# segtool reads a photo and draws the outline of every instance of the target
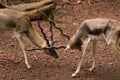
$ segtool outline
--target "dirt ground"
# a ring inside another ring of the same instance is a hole
[[[106,46],[105,42],[99,41],[98,42],[96,50],[96,67],[94,71],[95,72],[89,72],[89,67],[90,69],[92,60],[91,58],[92,48],[92,44],[89,45],[85,58],[84,58],[81,70],[77,77],[73,78],[70,77],[71,75],[76,69],[80,57],[82,53],[77,50],[69,50],[65,51],[64,49],[58,49],[57,52],[60,58],[56,59],[55,59],[47,55],[42,51],[35,51],[27,52],[28,54],[29,63],[32,65],[32,69],[27,69],[25,64],[24,61],[23,53],[20,47],[19,48],[17,52],[18,54],[17,58],[22,60],[16,64],[13,60],[14,44],[14,38],[12,38],[13,34],[13,33],[9,31],[7,32],[1,32],[0,37],[0,80],[120,80],[120,55],[116,53],[113,49]],[[70,4],[63,3],[62,0],[57,0],[58,5],[57,10],[54,11],[55,19],[56,23],[61,27],[64,32],[70,36],[72,36],[78,28],[82,21],[86,19],[99,17],[110,18],[118,20],[120,20],[120,1],[118,0],[81,0],[81,3],[77,4],[77,0],[70,0]],[[59,42],[57,42],[56,45],[66,45],[68,40],[64,37],[62,36],[58,30],[54,29],[54,39]],[[43,21],[41,24],[48,37],[50,37],[49,29],[49,25],[48,22]],[[25,36],[24,39],[26,45],[28,49],[34,48],[35,47]],[[34,27],[39,33],[42,36],[36,22],[32,22]],[[7,2],[16,4],[19,3],[19,0],[15,2],[15,0],[12,3],[12,0]],[[34,56],[34,55],[38,57],[37,61]],[[87,2],[90,1],[89,3]]]

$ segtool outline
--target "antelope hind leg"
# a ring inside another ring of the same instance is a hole
[[[17,39],[15,37],[15,43],[13,56],[14,61],[17,62],[16,60],[16,56],[18,47],[18,43],[19,43]]]

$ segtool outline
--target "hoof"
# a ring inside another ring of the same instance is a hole
[[[94,68],[90,68],[89,70],[90,72],[94,72]]]
[[[71,76],[72,78],[76,77],[76,74],[74,72]]]
[[[28,66],[27,64],[27,68],[30,69],[33,67],[29,65]]]

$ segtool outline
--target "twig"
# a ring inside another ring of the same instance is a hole
[[[50,46],[49,40],[47,38],[44,32],[43,31],[43,30],[40,25],[39,21],[38,20],[38,25],[41,31],[41,33],[42,33],[45,40],[48,46]]]
[[[48,18],[50,17],[43,12],[37,9],[38,12],[44,16]]]
[[[70,38],[68,35],[64,34],[62,30],[58,25],[59,24],[57,24],[52,20],[54,19],[52,19],[47,15],[43,12],[37,9],[38,12],[47,17],[48,21],[52,24],[53,24],[54,27],[59,30],[62,35],[66,37],[67,37],[68,41]]]
[[[52,31],[53,27],[54,27],[60,31],[63,36],[67,37],[68,40],[70,39],[69,36],[64,34],[61,28],[59,28],[58,26],[56,26],[55,22],[53,21],[53,18],[52,18],[53,17],[52,14],[49,15],[49,17],[41,11],[38,10],[37,11],[45,16],[48,17],[47,19],[48,19],[49,22],[50,23],[50,33],[51,33],[51,44],[49,43],[49,40],[47,38],[46,34],[44,32],[41,26],[40,26],[40,22],[38,21],[38,25],[40,29],[42,34],[43,34],[43,36],[48,46],[48,47],[44,47],[44,48],[33,48],[34,49],[26,50],[26,51],[34,51],[34,50],[46,50],[46,49],[60,49],[60,48],[66,48],[66,46],[62,46],[60,45],[60,46],[54,46],[54,38],[53,38],[53,31]],[[49,18],[49,19],[48,18]]]
[[[70,37],[68,35],[64,34],[61,28],[57,26],[59,25],[55,24],[55,22],[53,21],[51,21],[55,28],[59,30],[63,36],[65,36],[69,41]]]
[[[54,45],[54,40],[53,36],[54,34],[52,28],[53,30],[53,26],[51,22],[52,21],[49,21],[50,27],[51,39],[51,45]],[[50,20],[51,19],[53,18],[51,13],[49,16]]]
[[[66,46],[60,46],[62,45],[58,46],[54,46],[43,48],[36,48],[30,49],[26,49],[26,51],[32,51],[37,50],[41,50],[52,49],[50,48],[54,49],[57,49],[64,48],[65,50]]]

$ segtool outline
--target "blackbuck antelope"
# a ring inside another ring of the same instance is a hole
[[[7,9],[0,9],[0,29],[1,31],[5,31],[12,30],[14,32],[14,36],[15,36],[18,42],[19,42],[24,54],[25,62],[25,63],[28,69],[29,68],[31,67],[28,62],[27,55],[25,49],[25,45],[22,38],[23,34],[25,34],[33,44],[39,47],[47,47],[47,44],[45,40],[40,37],[38,33],[34,30],[28,16],[24,15],[24,13],[16,11],[17,10]],[[44,50],[45,52],[46,53],[51,56],[55,58],[58,58],[58,56],[56,52],[52,49],[48,49],[50,50]],[[14,56],[16,55],[15,53]]]
[[[93,47],[92,58],[93,62],[91,67],[90,70],[90,71],[94,71],[93,70],[95,67],[95,48],[97,41],[95,40],[99,39],[98,40],[102,39],[99,37],[102,36],[102,38],[107,44],[107,45],[111,47],[119,53],[120,53],[120,22],[116,20],[111,19],[97,18],[95,19],[90,19],[83,21],[83,22],[80,26],[78,30],[76,32],[70,39],[66,47],[66,49],[77,49],[82,50],[83,53],[80,59],[80,63],[79,61],[76,71],[72,74],[72,78],[73,77],[77,75],[77,73],[79,73],[83,59],[84,56],[89,43],[91,40],[93,43]]]

